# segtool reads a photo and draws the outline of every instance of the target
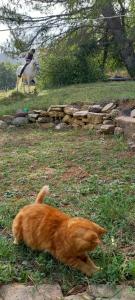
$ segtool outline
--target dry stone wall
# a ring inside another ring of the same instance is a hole
[[[132,137],[135,133],[135,109],[131,109],[130,114],[131,115],[125,116],[122,115],[122,111],[117,103],[110,102],[104,105],[82,105],[79,107],[76,105],[54,105],[50,106],[48,110],[34,110],[27,112],[22,111],[18,111],[15,115],[5,115],[0,118],[0,128],[3,129],[10,127],[11,128],[16,126],[16,127],[35,124],[35,125],[44,129],[53,128],[57,130],[63,129],[76,128],[91,129],[95,129],[99,132],[105,134],[114,134],[119,135],[124,133],[128,138],[129,136],[132,141]]]

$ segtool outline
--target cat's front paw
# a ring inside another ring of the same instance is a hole
[[[85,274],[88,276],[91,276],[95,273],[102,270],[101,269],[100,267],[94,266],[95,267],[91,268],[85,270]]]
[[[13,244],[18,245],[19,243],[16,238],[15,238],[13,242]]]

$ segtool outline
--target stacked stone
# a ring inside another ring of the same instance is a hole
[[[5,115],[1,117],[0,124],[0,128],[3,129],[7,128],[8,125],[11,128],[17,126],[21,126],[33,124],[44,129],[53,128],[58,129],[78,128],[89,129],[95,129],[99,132],[105,134],[113,133],[119,135],[123,133],[130,138],[130,145],[132,141],[132,147],[134,150],[135,146],[134,136],[135,134],[135,109],[131,110],[130,116],[123,116],[121,111],[116,103],[111,102],[104,105],[83,105],[80,107],[73,105],[51,105],[48,110],[34,110],[27,112],[22,111],[18,111],[15,116],[11,115]]]

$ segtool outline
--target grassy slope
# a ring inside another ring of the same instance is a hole
[[[127,279],[133,279],[135,275],[135,259],[133,256],[135,240],[133,233],[135,224],[134,220],[135,212],[134,191],[135,193],[134,174],[134,154],[128,151],[126,142],[121,138],[97,136],[90,131],[77,130],[65,132],[46,131],[39,129],[15,129],[11,131],[1,132],[0,147],[0,155],[2,159],[0,163],[1,188],[0,197],[0,282],[8,282],[13,281],[38,283],[39,282],[59,282],[65,292],[76,284],[85,284],[93,282],[99,283],[109,282],[113,283],[120,282]],[[104,270],[94,275],[91,279],[76,271],[74,271],[59,263],[48,254],[44,253],[33,252],[23,245],[17,246],[13,245],[11,230],[12,221],[19,208],[28,203],[33,203],[38,191],[46,183],[50,185],[51,194],[46,200],[46,202],[74,216],[81,216],[89,218],[108,228],[108,233],[104,238],[105,250],[98,249],[91,254],[96,264],[101,266]],[[114,243],[111,242],[113,237]]]
[[[89,131],[54,132],[31,129],[19,129],[11,131],[1,132],[0,147],[0,171],[1,181],[0,224],[0,282],[6,282],[15,281],[26,282],[30,281],[35,283],[49,281],[51,282],[58,281],[65,291],[78,283],[99,282],[109,282],[113,283],[122,281],[128,279],[132,279],[135,275],[135,259],[132,255],[134,249],[135,239],[132,233],[135,225],[134,221],[135,211],[134,194],[135,190],[134,179],[134,153],[130,153],[127,148],[126,142],[121,138],[107,137],[104,138],[96,135]],[[41,186],[47,182],[52,190],[51,196],[47,199],[47,202],[73,215],[88,217],[108,228],[108,233],[104,239],[106,247],[105,252],[99,249],[92,254],[95,262],[103,267],[103,271],[93,276],[92,279],[87,279],[84,275],[70,269],[60,264],[48,254],[38,253],[33,252],[22,245],[17,247],[12,244],[11,225],[13,218],[20,207],[27,203],[34,201],[35,197]],[[125,99],[134,99],[135,91],[135,82],[129,82],[127,83],[100,83],[85,85],[79,85],[58,89],[44,91],[38,96],[24,97],[9,96],[0,94],[0,114],[9,114],[14,112],[18,109],[26,107],[30,108],[45,108],[52,104],[58,104],[78,102],[86,102],[90,103],[110,100]],[[110,241],[113,236],[114,244]]]
[[[59,89],[46,90],[41,93],[37,96],[33,95],[29,97],[24,96],[22,97],[14,95],[10,97],[9,94],[11,93],[0,94],[0,115],[14,113],[17,109],[21,109],[25,107],[30,108],[39,109],[47,107],[52,104],[64,104],[80,102],[91,103],[96,102],[105,101],[109,100],[110,101],[114,100],[133,99],[135,98],[135,82],[120,82],[122,83],[110,82],[102,83],[97,83],[87,84],[70,86]]]

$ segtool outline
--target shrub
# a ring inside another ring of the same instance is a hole
[[[56,53],[49,53],[46,59],[44,54],[42,54],[41,58],[41,62],[40,64],[41,66],[39,78],[39,87],[42,89],[47,88],[58,87],[71,84],[80,83],[87,83],[96,81],[99,79],[103,79],[103,73],[100,67],[100,65],[97,59],[97,56],[92,55],[81,57],[69,52],[69,54],[64,55],[66,56],[61,56]]]

